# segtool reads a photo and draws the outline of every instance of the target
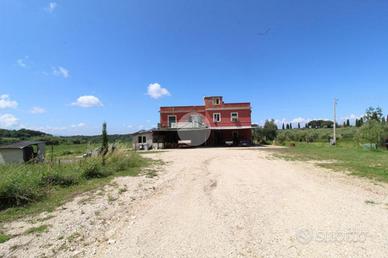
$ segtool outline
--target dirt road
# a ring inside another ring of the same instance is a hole
[[[167,162],[160,169],[158,178],[121,178],[103,192],[113,195],[111,203],[102,195],[95,195],[82,206],[83,214],[78,214],[80,198],[68,204],[66,210],[60,209],[47,221],[51,226],[49,231],[30,241],[13,239],[0,248],[0,255],[9,256],[38,255],[106,257],[388,257],[388,191],[387,186],[319,168],[310,163],[283,161],[272,157],[271,152],[258,149],[221,149],[180,149],[145,155]],[[68,235],[78,233],[76,241],[70,242]],[[125,185],[127,192],[119,194],[116,190]],[[8,226],[8,231],[16,230],[17,223]],[[12,243],[23,247],[11,250]],[[60,234],[65,234],[64,241],[58,240]],[[86,220],[78,221],[85,214],[89,215]]]

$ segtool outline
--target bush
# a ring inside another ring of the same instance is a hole
[[[277,135],[277,131],[278,129],[276,124],[274,120],[273,119],[271,120],[266,120],[264,126],[262,127],[258,127],[254,129],[253,133],[255,140],[259,143],[264,143],[271,142],[275,140]]]
[[[88,179],[96,178],[100,178],[108,176],[112,174],[112,172],[107,169],[100,164],[100,160],[96,159],[88,159],[81,163],[81,174],[83,178]]]
[[[75,173],[66,173],[67,167],[63,167],[65,168],[61,170],[52,170],[48,173],[42,176],[41,183],[41,185],[45,186],[54,185],[65,186],[69,186],[77,184],[80,180],[79,171],[78,169],[74,167],[75,168],[69,167],[77,172]]]
[[[365,124],[359,128],[354,138],[360,144],[374,144],[378,146],[382,145],[385,135],[385,129],[383,124],[378,121],[374,120],[370,120]]]
[[[24,164],[18,165],[14,164],[6,165],[0,165],[0,210],[6,208],[14,206],[18,206],[41,200],[53,191],[55,191],[55,186],[66,187],[73,185],[81,184],[87,180],[92,180],[96,178],[101,178],[109,176],[117,172],[124,171],[130,168],[140,167],[147,163],[137,154],[118,148],[115,152],[107,157],[106,166],[102,166],[100,158],[89,158],[80,162],[69,164]],[[131,175],[136,175],[138,170],[129,170]]]
[[[74,152],[70,150],[66,150],[62,152],[61,155],[61,156],[65,156],[74,154]]]
[[[131,155],[129,154],[121,148],[118,148],[113,155],[109,156],[108,160],[109,166],[112,171],[122,171],[126,170],[130,168],[139,167],[143,165],[144,164],[144,160],[139,157],[138,155],[134,155],[133,152]]]
[[[333,133],[333,129],[323,128],[319,129],[309,129],[279,130],[276,140],[277,144],[283,144],[286,142],[305,142],[309,143],[314,142],[328,142],[332,137]],[[337,128],[337,140],[346,140],[350,141],[353,140],[355,133],[356,135],[357,128],[353,127],[349,127],[345,128]]]
[[[0,208],[6,207],[13,204],[20,205],[33,201],[37,200],[46,195],[46,188],[39,187],[41,186],[42,173],[35,166],[11,165],[9,166],[0,166]]]

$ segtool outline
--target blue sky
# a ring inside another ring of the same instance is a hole
[[[340,118],[360,116],[368,106],[380,106],[388,112],[388,1],[373,0],[309,1],[158,1],[107,1],[77,0],[40,1],[1,0],[0,5],[0,127],[40,129],[58,135],[99,133],[102,121],[107,121],[109,133],[125,133],[155,126],[159,118],[158,110],[161,105],[184,105],[201,104],[204,95],[223,95],[226,102],[250,101],[253,107],[252,120],[259,123],[268,118],[287,121],[303,121],[309,119],[331,117],[333,97],[339,98],[338,112]],[[151,84],[152,94],[146,94]]]

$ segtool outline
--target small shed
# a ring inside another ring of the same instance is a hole
[[[135,150],[147,150],[152,149],[153,143],[153,134],[152,130],[141,130],[137,132],[132,134],[132,138],[133,148]]]
[[[5,145],[0,145],[0,164],[18,163],[22,163],[31,161],[38,162],[43,162],[45,157],[45,142],[41,141],[22,141],[24,142],[19,142],[11,144]]]
[[[163,143],[158,136],[155,135],[155,129],[150,129],[152,130],[141,130],[137,132],[132,134],[132,139],[133,149],[136,150],[149,150],[153,149],[155,150],[164,148],[164,144]]]

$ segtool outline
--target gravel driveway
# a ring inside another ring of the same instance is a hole
[[[117,232],[117,243],[101,249],[101,256],[105,256],[188,257],[285,256],[323,257],[332,256],[336,257],[353,256],[388,257],[388,209],[385,189],[340,174],[317,169],[314,165],[276,160],[267,158],[268,152],[249,149],[189,149],[168,151],[155,156],[168,162],[167,172],[174,175],[167,192],[149,201],[139,215],[135,225]]]
[[[104,196],[96,195],[84,206],[89,220],[97,218],[105,220],[104,227],[95,223],[83,228],[77,213],[78,199],[69,204],[67,209],[59,209],[49,221],[52,226],[49,232],[28,243],[28,250],[0,248],[0,256],[40,255],[106,257],[388,257],[388,189],[386,185],[376,183],[319,168],[313,164],[280,160],[272,157],[271,152],[255,148],[208,148],[171,150],[146,155],[166,162],[159,170],[159,177],[154,179],[140,178],[118,178],[115,185],[105,190],[110,195],[124,184],[129,189],[124,193],[114,195],[115,203],[109,205]],[[70,223],[82,237],[75,243],[67,243],[66,248],[58,249],[58,233],[62,227],[57,220],[66,218],[63,223]],[[54,241],[51,252],[41,246]],[[100,210],[99,215],[95,211],[97,206]]]

